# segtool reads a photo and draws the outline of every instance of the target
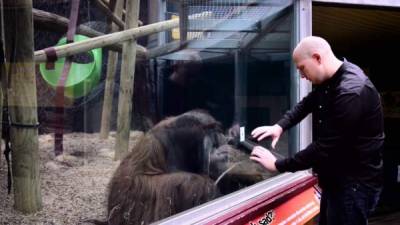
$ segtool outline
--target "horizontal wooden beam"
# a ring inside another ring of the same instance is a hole
[[[66,33],[68,28],[69,19],[66,18],[58,15],[41,10],[35,9],[33,9],[33,13],[34,23],[35,27],[40,29],[53,31],[62,32]],[[102,33],[95,30],[89,27],[84,25],[81,25],[77,27],[77,33],[90,37],[93,37],[102,35]]]
[[[37,9],[33,9],[34,24],[37,29],[41,29],[46,30],[65,33],[67,32],[68,28],[69,19],[58,15]],[[90,37],[96,37],[104,35],[104,33],[99,32],[89,27],[84,25],[77,26],[77,33]],[[111,50],[121,52],[122,50],[122,43],[116,43],[116,44],[104,47],[108,50]],[[146,57],[146,49],[142,46],[138,46],[137,52],[139,58]]]
[[[149,59],[157,57],[174,52],[178,50],[184,46],[185,45],[182,45],[180,41],[172,41],[174,42],[167,43],[161,46],[156,47],[148,50],[148,55],[147,55]]]
[[[179,27],[179,19],[173,19],[165,21],[159,22],[144,26],[104,35],[79,42],[68,44],[61,46],[54,47],[58,57],[65,57],[89,51],[90,49],[100,48],[129,40],[134,39],[163,31],[169,30],[173,28]],[[47,61],[47,57],[44,50],[35,51],[35,62],[43,62]],[[209,16],[212,13],[208,12],[190,15],[188,19],[196,19]]]
[[[61,46],[54,47],[58,57],[65,57],[88,51],[96,48],[100,48],[140,37],[170,29],[174,28],[179,26],[179,22],[177,18],[172,20],[164,21],[136,28],[129,29],[127,30],[104,35],[79,42],[68,44]],[[35,62],[43,62],[47,61],[47,57],[44,50],[40,50],[35,52]]]

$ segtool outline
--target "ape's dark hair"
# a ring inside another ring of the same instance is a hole
[[[109,185],[108,206],[108,224],[116,225],[129,224],[147,224],[164,218],[203,203],[216,197],[219,192],[211,179],[205,175],[207,155],[205,140],[218,141],[214,134],[220,131],[220,126],[218,122],[205,112],[196,110],[177,116],[164,119],[143,136],[128,155],[123,159],[116,171]]]

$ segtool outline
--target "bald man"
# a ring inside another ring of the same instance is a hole
[[[374,209],[377,203],[382,186],[382,150],[384,141],[382,108],[379,95],[373,84],[359,67],[345,60],[341,61],[334,55],[328,42],[320,37],[311,36],[303,39],[296,47],[293,52],[293,59],[301,77],[311,82],[315,88],[292,109],[285,113],[275,125],[258,127],[252,131],[252,136],[259,141],[268,136],[272,137],[272,148],[274,148],[282,133],[298,123],[309,114],[313,114],[313,129],[314,139],[312,143],[291,157],[277,160],[270,151],[260,146],[255,147],[251,154],[251,159],[258,162],[270,171],[291,172],[312,168],[314,173],[317,174],[322,193],[319,225],[367,224],[367,217]]]

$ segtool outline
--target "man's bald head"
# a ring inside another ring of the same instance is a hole
[[[296,47],[293,52],[293,59],[297,67],[302,78],[305,78],[310,81],[314,84],[319,84],[328,79],[337,71],[340,66],[341,66],[342,62],[336,58],[328,42],[324,39],[320,37],[313,36],[309,36],[301,40],[299,44]]]
[[[324,39],[320,37],[314,36],[310,36],[301,40],[294,50],[293,53],[293,57],[296,58],[306,58],[310,57],[315,53],[316,53],[322,56],[331,56],[333,55],[332,50],[328,42]]]

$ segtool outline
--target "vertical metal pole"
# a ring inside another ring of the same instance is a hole
[[[158,7],[159,11],[159,21],[165,21],[166,19],[166,8],[167,10],[166,4],[166,0],[160,0],[158,1],[159,3]],[[166,33],[165,31],[163,32],[159,32],[158,35],[158,46],[161,46],[167,43],[166,38]]]
[[[296,44],[303,38],[312,35],[312,0],[300,0],[295,2],[295,10],[297,15],[296,17],[297,35],[297,39]],[[299,142],[299,150],[304,149],[312,140],[312,118],[310,114],[300,123],[299,128],[299,133],[300,137]],[[298,96],[298,101],[307,95],[312,89],[311,83],[303,79],[300,79],[300,75],[299,75],[297,70],[295,70],[296,74],[296,79],[299,79],[298,85],[299,83]]]
[[[181,1],[179,8],[179,24],[180,42],[182,46],[186,41],[187,39],[188,19],[188,6],[186,1]]]
[[[247,71],[246,67],[247,67],[246,53],[239,50],[237,50],[234,55],[235,71],[235,83],[234,90],[235,94],[234,123],[238,123],[241,127],[246,126],[247,122],[246,114],[246,110],[245,108],[247,104]]]

